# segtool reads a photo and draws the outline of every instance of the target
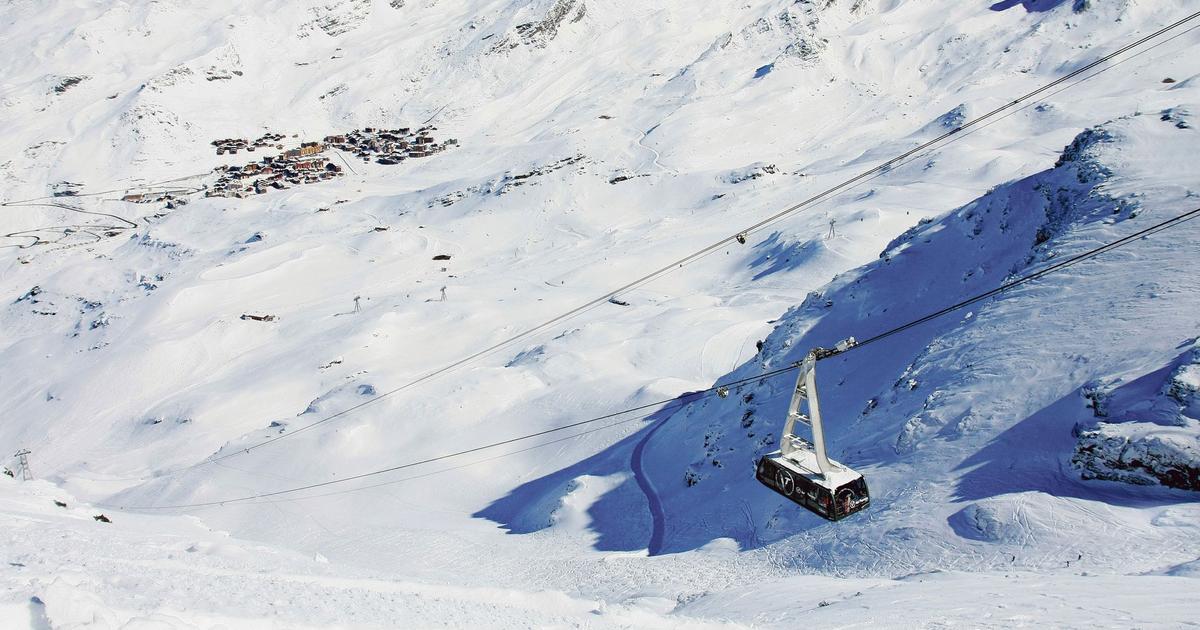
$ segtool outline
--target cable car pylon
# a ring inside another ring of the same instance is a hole
[[[844,352],[858,345],[854,338],[850,337],[836,345],[834,349],[814,348],[797,365],[799,373],[790,403],[778,450],[763,456],[757,463],[756,478],[763,484],[801,506],[828,520],[836,521],[867,508],[870,502],[869,491],[865,480],[861,474],[842,464],[828,458],[816,382],[816,361]],[[811,426],[812,442],[796,434],[796,422]]]

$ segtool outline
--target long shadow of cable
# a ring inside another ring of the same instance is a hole
[[[562,500],[575,486],[581,477],[605,477],[620,474],[628,475],[622,482],[599,497],[587,510],[590,521],[589,528],[597,537],[594,547],[602,551],[635,551],[646,549],[653,555],[662,547],[665,514],[656,494],[641,470],[641,459],[646,441],[680,408],[704,394],[693,392],[681,395],[647,418],[643,429],[591,457],[563,469],[523,484],[473,515],[494,521],[511,534],[527,534],[553,526],[556,521],[555,511],[562,505]]]

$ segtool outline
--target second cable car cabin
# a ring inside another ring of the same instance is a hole
[[[814,349],[799,363],[800,371],[790,404],[779,450],[763,456],[757,463],[756,478],[765,485],[796,503],[829,520],[836,521],[868,507],[870,501],[868,488],[862,475],[827,457],[815,379],[815,365],[818,360],[843,352],[857,343],[851,338],[837,344],[836,350]],[[813,438],[811,442],[794,434],[797,421],[811,426]],[[807,402],[808,415],[801,413],[801,404]]]

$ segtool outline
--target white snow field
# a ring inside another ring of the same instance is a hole
[[[866,475],[872,507],[835,524],[816,517],[756,482],[753,462],[776,447],[795,373],[757,379],[851,335],[861,340],[1200,206],[1200,17],[799,211],[732,239],[737,233],[1200,10],[1198,0],[748,0],[742,3],[608,0],[124,0],[120,2],[0,0],[0,455],[28,448],[31,479],[0,477],[0,628],[781,627],[1190,627],[1200,622],[1200,221],[1184,222],[964,309],[817,364],[831,456]],[[361,128],[428,127],[449,149],[389,166],[326,150],[344,176],[243,198],[208,197],[220,165],[244,165],[278,149],[217,156],[212,140],[284,134],[287,148]],[[559,316],[725,238],[721,246],[609,301]],[[441,457],[670,399],[671,403],[452,457]],[[131,203],[124,195],[166,191],[187,202]],[[693,393],[745,378],[726,398]]]

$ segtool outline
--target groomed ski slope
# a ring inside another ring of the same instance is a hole
[[[1072,462],[1077,434],[1100,421],[1146,423],[1195,438],[1195,425],[1162,414],[1164,384],[1196,344],[1200,300],[1193,268],[1200,225],[1187,224],[817,367],[834,457],[865,473],[873,491],[872,511],[833,526],[800,511],[753,481],[753,459],[774,446],[792,380],[780,377],[601,429],[598,425],[345,484],[240,503],[230,499],[331,481],[546,429],[774,370],[849,335],[866,337],[1022,274],[1200,205],[1196,168],[1200,31],[1187,32],[783,221],[581,315],[409,389],[404,384],[556,316],[922,143],[1199,8],[1195,2],[755,1],[735,6],[572,0],[265,2],[0,5],[1,65],[0,197],[0,301],[0,448],[30,448],[36,481],[0,483],[0,518],[10,524],[2,615],[27,627],[396,627],[463,627],[930,626],[1176,627],[1194,621],[1200,511],[1195,492],[1084,479]],[[356,162],[344,178],[240,200],[195,197],[179,209],[118,201],[155,183],[197,190],[213,166],[259,156],[215,156],[210,140],[285,131],[294,143],[365,126],[428,125],[460,146],[398,167]],[[1098,417],[1094,392],[1113,396],[1114,414]],[[366,402],[365,406],[297,434],[299,429]]]

